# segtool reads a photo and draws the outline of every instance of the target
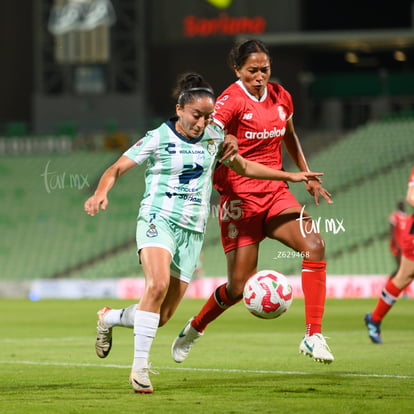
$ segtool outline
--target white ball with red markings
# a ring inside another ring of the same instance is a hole
[[[281,273],[271,270],[263,270],[258,272],[249,278],[245,285],[243,295],[243,300],[244,304],[250,313],[260,318],[267,319],[273,319],[279,317],[289,309],[293,299],[292,289],[286,277]]]

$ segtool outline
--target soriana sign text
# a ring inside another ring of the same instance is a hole
[[[186,38],[197,37],[201,37],[225,35],[252,34],[261,34],[265,32],[266,28],[266,22],[265,18],[261,16],[249,17],[244,16],[238,17],[234,17],[230,16],[225,13],[221,13],[218,17],[212,18],[198,17],[193,15],[185,16],[183,22],[183,33]]]

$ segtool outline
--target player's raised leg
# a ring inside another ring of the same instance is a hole
[[[116,326],[121,326],[131,328],[134,326],[134,316],[137,305],[135,304],[126,308],[120,309],[113,309],[106,307],[101,308],[97,313],[98,317],[97,326],[97,335],[95,345],[96,353],[100,358],[104,358],[109,355],[112,345],[113,332],[112,328]]]
[[[302,265],[302,289],[304,294],[305,310],[305,335],[299,345],[299,352],[312,358],[317,362],[330,363],[335,359],[322,333],[322,321],[325,307],[326,289],[326,263],[324,260],[325,248],[324,241],[318,233],[312,232],[304,234],[301,230],[301,226],[304,226],[303,221],[311,220],[301,206],[287,208],[277,215],[270,218],[267,224],[267,232],[270,237],[280,241],[301,254],[303,258]]]

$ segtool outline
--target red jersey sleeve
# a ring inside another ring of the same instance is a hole
[[[223,129],[230,133],[230,130],[234,132],[237,130],[237,122],[243,112],[244,107],[244,103],[242,98],[239,94],[235,93],[234,88],[229,87],[218,98],[216,102],[215,109],[213,116],[214,122],[216,123]]]

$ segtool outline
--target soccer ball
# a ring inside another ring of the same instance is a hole
[[[263,270],[258,272],[249,278],[245,285],[243,295],[243,302],[250,313],[260,318],[267,319],[273,319],[279,317],[289,309],[293,298],[292,289],[286,277],[281,273],[271,270]]]

